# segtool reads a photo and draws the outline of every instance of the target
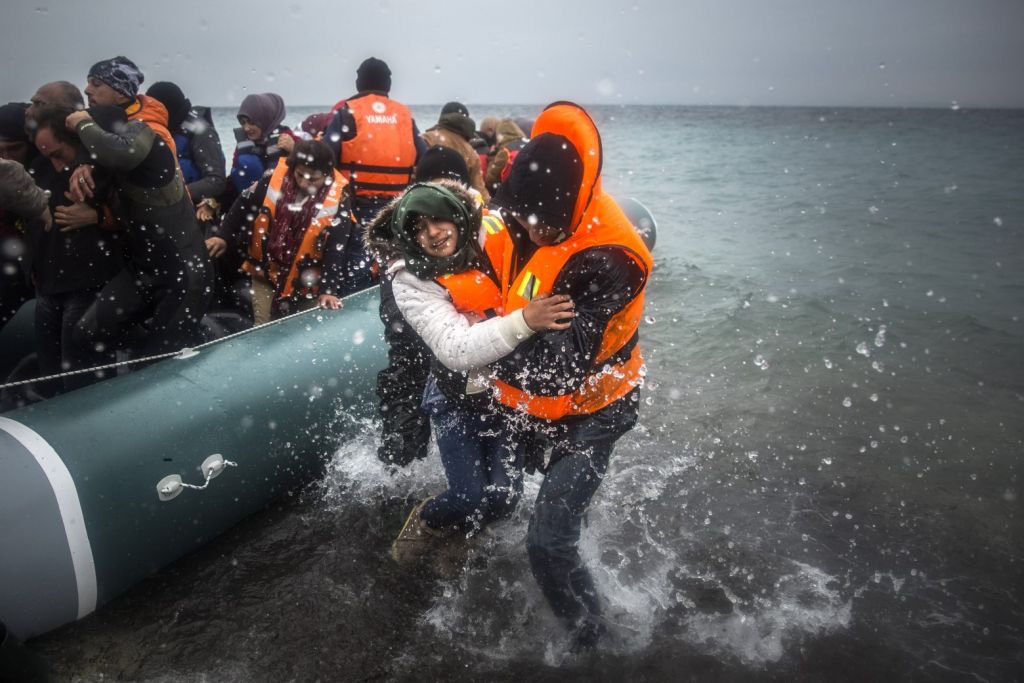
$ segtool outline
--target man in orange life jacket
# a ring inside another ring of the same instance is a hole
[[[497,234],[508,236],[501,271],[505,314],[522,307],[539,294],[569,294],[577,312],[569,329],[534,336],[494,366],[498,401],[531,417],[526,420],[549,434],[552,450],[530,522],[527,543],[531,569],[555,614],[568,627],[573,651],[593,649],[605,628],[593,580],[577,550],[583,517],[606,472],[614,443],[636,423],[644,369],[637,338],[645,290],[653,263],[651,255],[615,201],[601,190],[601,141],[595,124],[580,106],[561,102],[548,106],[535,123],[532,140],[517,155],[508,178],[495,198],[508,229]]]
[[[324,133],[324,139],[335,153],[336,166],[348,180],[353,196],[353,208],[357,221],[364,226],[410,183],[416,161],[426,147],[407,106],[388,97],[391,87],[391,71],[384,61],[370,56],[357,68],[356,95],[338,102],[333,109],[333,116]],[[367,288],[372,284],[371,260],[363,243],[363,229],[353,230],[346,248],[346,285],[344,294]]]

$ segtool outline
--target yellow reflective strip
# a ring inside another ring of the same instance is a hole
[[[534,275],[527,271],[524,275],[523,279],[517,291],[518,296],[526,299],[531,300],[536,296],[539,291],[540,285],[539,279]]]
[[[484,227],[490,235],[498,234],[502,230],[504,226],[498,219],[493,216],[488,215],[483,218]]]

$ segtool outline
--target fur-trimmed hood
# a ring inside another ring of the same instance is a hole
[[[364,229],[364,241],[367,248],[379,262],[385,265],[392,261],[407,256],[402,251],[391,230],[391,221],[395,210],[405,193],[394,198],[389,204],[380,211]],[[475,195],[466,186],[448,178],[428,181],[450,191],[470,208],[470,213],[476,216],[481,215],[481,208]],[[480,224],[478,220],[476,225],[470,227],[475,231],[471,241],[476,245]]]

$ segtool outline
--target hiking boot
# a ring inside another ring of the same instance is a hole
[[[469,537],[464,532],[453,532],[438,548],[434,562],[435,569],[440,577],[444,579],[453,579],[460,575],[472,549],[480,544],[480,533]]]
[[[391,547],[391,558],[400,565],[407,566],[415,563],[436,548],[444,539],[444,535],[441,531],[430,528],[421,515],[423,508],[431,498],[427,498],[416,505],[410,512],[402,528]]]

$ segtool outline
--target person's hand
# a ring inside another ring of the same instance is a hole
[[[91,116],[84,110],[80,110],[71,113],[65,118],[65,125],[69,130],[74,131],[79,123],[86,120],[91,120]]]
[[[223,238],[214,236],[205,240],[205,244],[208,250],[209,256],[212,258],[217,258],[223,255],[227,249],[227,242]]]
[[[40,219],[43,223],[43,227],[45,232],[50,232],[53,222],[53,217],[48,206],[47,206],[40,215]]]
[[[205,201],[203,201],[197,206],[196,215],[197,219],[202,222],[212,221],[215,217],[216,208]]]
[[[72,199],[76,202],[83,202],[87,199],[93,197],[95,187],[95,183],[92,176],[92,167],[86,163],[75,168],[71,176],[69,190]]]
[[[90,225],[94,225],[98,223],[99,215],[95,209],[87,204],[79,202],[69,205],[63,205],[56,207],[54,214],[54,221],[60,228],[61,232],[66,232]]]
[[[283,133],[278,136],[277,145],[284,153],[289,154],[293,151],[295,141],[291,136],[285,133]]]
[[[321,294],[318,299],[318,304],[320,308],[335,310],[342,308],[343,304],[341,299],[335,296],[328,294]]]
[[[574,315],[573,310],[574,305],[570,297],[566,295],[539,295],[529,302],[523,310],[524,319],[529,327],[536,332],[544,331],[561,330],[569,328],[571,324],[571,319]]]

